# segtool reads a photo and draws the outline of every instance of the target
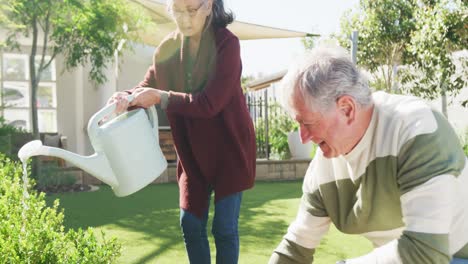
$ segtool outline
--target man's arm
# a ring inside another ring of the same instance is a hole
[[[315,249],[311,249],[303,247],[285,238],[284,238],[275,250],[272,255],[269,261],[269,264],[292,264],[313,263],[313,256],[315,252]]]
[[[312,263],[315,250],[324,234],[328,231],[331,222],[321,204],[320,193],[317,191],[312,193],[304,192],[301,201],[300,207],[296,219],[290,226],[287,233],[279,245],[275,250],[270,259],[269,264],[305,264]]]

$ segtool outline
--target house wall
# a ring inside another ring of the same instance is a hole
[[[149,66],[151,66],[153,53],[155,48],[143,45],[135,44],[132,47],[133,50],[126,50],[119,60],[119,70],[117,73],[117,90],[121,91],[133,88],[143,79],[146,72]]]
[[[111,63],[104,71],[107,78],[107,82],[101,85],[97,85],[89,80],[90,65],[76,67],[73,71],[58,75],[57,83],[58,109],[58,124],[59,131],[68,137],[68,149],[79,154],[86,155],[94,154],[94,150],[90,143],[87,132],[87,124],[92,115],[105,106],[108,99],[114,92],[126,90],[135,87],[143,78],[148,68],[152,62],[152,55],[155,48],[142,45],[134,45],[132,50],[126,50],[119,59],[119,68],[117,71],[115,63]],[[64,67],[63,58],[57,59],[57,69],[61,69]],[[159,118],[164,121],[164,115]]]
[[[58,121],[59,123],[63,122],[61,127],[69,139],[69,150],[73,151],[79,154],[88,155],[95,153],[88,138],[87,129],[88,122],[92,115],[104,106],[109,98],[114,92],[126,90],[135,87],[143,78],[148,68],[151,64],[154,47],[135,44],[132,50],[126,50],[119,59],[119,69],[116,69],[115,63],[111,63],[104,71],[107,78],[107,82],[101,85],[94,84],[88,80],[89,76],[90,66],[79,67],[75,69],[71,73],[67,73],[59,77],[61,81],[58,85],[62,91],[59,96],[58,100],[63,102],[58,111],[62,113]],[[74,93],[74,97],[70,97],[64,90],[68,90],[68,88],[73,88]],[[75,113],[70,113],[72,104],[74,108]],[[74,116],[74,120],[67,118],[68,115]],[[58,65],[57,69],[60,69]]]
[[[108,99],[114,92],[129,89],[137,85],[143,78],[146,71],[151,64],[154,47],[150,47],[141,45],[134,45],[133,51],[129,50],[124,52],[123,56],[119,57],[119,70],[117,70],[114,63],[109,64],[104,71],[107,78],[107,82],[101,85],[97,85],[89,80],[90,65],[79,66],[70,72],[59,73],[64,67],[64,60],[63,56],[58,56],[56,60],[58,72],[57,77],[57,113],[58,131],[67,136],[68,142],[68,150],[83,155],[89,155],[94,153],[87,134],[87,124],[92,115],[105,106]]]

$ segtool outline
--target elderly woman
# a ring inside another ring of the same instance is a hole
[[[242,66],[240,56],[240,47],[238,38],[225,27],[233,21],[233,15],[225,11],[222,0],[168,0],[168,9],[177,26],[177,30],[166,37],[155,51],[153,63],[146,73],[144,80],[131,90],[114,94],[107,103],[117,102],[117,112],[123,111],[130,107],[151,107],[159,104],[167,113],[178,157],[177,170],[177,178],[180,191],[180,222],[190,263],[210,263],[210,251],[206,232],[211,193],[214,192],[214,213],[212,230],[216,246],[216,263],[237,263],[239,254],[238,222],[242,192],[254,186],[256,150],[254,130],[240,83]],[[126,97],[130,92],[136,97],[129,105]]]
[[[468,170],[468,162],[455,132],[443,115],[432,109],[420,98],[389,94],[381,92],[371,93],[368,83],[350,59],[348,54],[339,48],[320,47],[313,50],[298,67],[292,68],[284,78],[283,87],[285,104],[299,124],[301,137],[304,142],[313,141],[319,148],[305,175],[301,203],[297,217],[274,252],[269,263],[312,263],[315,250],[332,222],[339,231],[350,234],[361,234],[372,242],[375,248],[369,254],[339,262],[352,264],[383,263],[468,263],[468,257]]]

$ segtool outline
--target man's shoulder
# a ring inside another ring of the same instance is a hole
[[[389,133],[398,133],[405,136],[400,138],[402,141],[420,134],[433,133],[437,128],[437,122],[434,113],[435,110],[430,107],[424,100],[413,96],[397,95],[380,92],[373,94],[373,98],[376,109],[378,127],[377,131]]]

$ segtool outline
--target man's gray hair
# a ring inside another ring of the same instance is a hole
[[[309,110],[323,112],[327,112],[336,102],[341,96],[346,95],[353,97],[360,106],[365,107],[372,104],[372,98],[367,79],[363,75],[357,68],[351,60],[349,54],[342,48],[337,46],[333,47],[322,46],[313,49],[306,55],[303,61],[290,68],[281,83],[283,106],[291,113],[293,109],[294,96],[301,96]]]

